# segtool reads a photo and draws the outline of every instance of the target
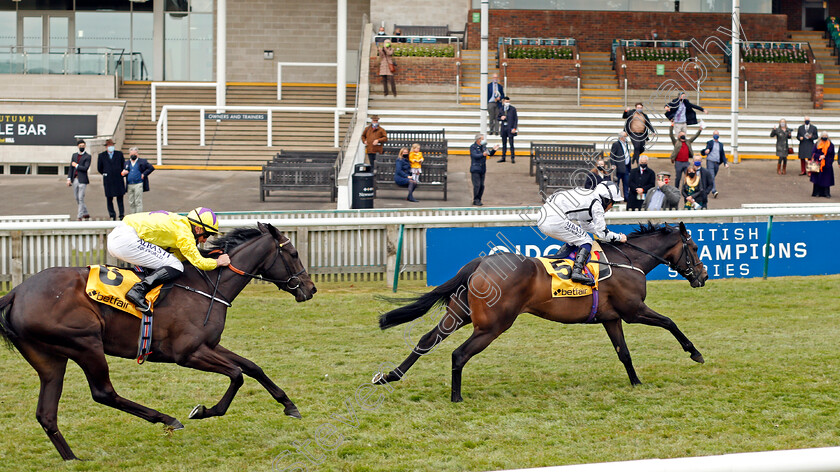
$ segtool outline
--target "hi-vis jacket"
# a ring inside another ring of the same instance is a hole
[[[621,234],[613,232],[607,229],[604,216],[605,212],[601,199],[596,191],[578,187],[569,190],[556,192],[548,198],[542,209],[546,212],[546,218],[558,217],[577,222],[584,230],[593,234],[599,239],[611,242],[621,240]]]
[[[192,226],[186,217],[164,211],[154,211],[156,212],[129,214],[122,221],[134,229],[142,240],[156,245],[170,252],[181,261],[186,260],[199,269],[207,271],[217,268],[217,260],[203,257],[198,250],[195,237],[192,232]]]

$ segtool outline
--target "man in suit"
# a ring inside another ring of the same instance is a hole
[[[646,197],[647,192],[655,186],[656,180],[654,171],[648,168],[648,157],[642,154],[639,158],[639,166],[631,170],[629,174],[629,179],[630,195],[627,201],[627,210],[641,210]]]
[[[502,139],[502,157],[498,162],[505,162],[508,141],[509,141],[511,154],[511,163],[515,163],[514,138],[518,133],[518,115],[515,107],[510,104],[510,98],[504,95],[502,103],[502,107],[498,113],[498,118],[500,122],[501,130],[500,134]]]
[[[148,175],[154,171],[155,169],[147,160],[139,157],[139,149],[133,146],[130,150],[130,159],[126,163],[122,173],[126,180],[126,185],[129,203],[129,213],[131,214],[143,212],[143,192],[149,191],[149,182]]]
[[[471,180],[473,187],[473,205],[478,206],[484,205],[481,200],[483,196],[485,186],[484,185],[486,170],[486,160],[498,150],[499,146],[498,144],[488,151],[487,146],[487,142],[484,136],[480,133],[475,136],[475,141],[470,148],[470,154],[471,162],[470,166]]]
[[[125,166],[125,161],[123,153],[115,149],[114,142],[111,138],[106,141],[106,150],[98,155],[97,170],[103,177],[103,184],[106,198],[107,208],[111,220],[117,219],[113,204],[113,199],[116,198],[119,212],[119,219],[122,220],[125,215],[123,196],[126,192],[123,178],[121,174]]]
[[[698,123],[696,116],[695,109],[707,114],[709,113],[701,107],[690,103],[686,97],[685,92],[681,92],[677,98],[668,103],[665,107],[665,116],[671,121],[672,125],[675,129],[675,133],[683,132],[687,132],[687,126],[693,125]]]
[[[806,161],[811,158],[813,151],[814,143],[818,135],[818,131],[817,127],[810,123],[810,116],[804,116],[804,124],[799,126],[797,133],[797,138],[799,142],[798,158],[800,159],[801,171],[799,175],[806,175]]]
[[[709,170],[712,177],[710,194],[715,198],[717,198],[718,194],[716,187],[715,181],[720,165],[727,167],[729,167],[728,161],[725,152],[724,147],[719,138],[719,131],[715,130],[713,133],[713,139],[708,141],[707,140],[706,148],[701,151],[701,155],[706,156],[707,169]]]
[[[620,131],[618,140],[612,144],[610,154],[610,159],[615,169],[615,176],[616,186],[619,182],[623,183],[623,191],[624,199],[627,200],[629,191],[629,173],[631,166],[630,162],[632,154],[630,151],[626,131]]]
[[[74,194],[78,209],[77,214],[78,221],[91,218],[84,200],[85,198],[86,187],[89,183],[88,170],[91,164],[91,156],[86,150],[86,144],[84,140],[77,141],[78,151],[71,156],[71,164],[68,171],[67,185],[73,187]]]
[[[699,136],[703,129],[702,127],[689,139],[684,131],[680,131],[676,137],[674,133],[674,127],[671,127],[669,132],[671,141],[674,146],[670,157],[671,163],[675,165],[676,176],[675,187],[680,188],[680,182],[682,175],[686,170],[693,159],[694,155],[691,145]]]
[[[646,141],[650,139],[651,134],[655,135],[655,131],[648,117],[643,111],[644,106],[641,102],[635,103],[635,109],[626,108],[622,118],[626,120],[624,129],[628,136],[634,147],[634,151],[631,160],[631,164],[639,162],[639,156],[644,152]]]
[[[499,123],[498,119],[499,109],[498,105],[500,105],[503,97],[505,96],[503,86],[498,81],[498,75],[496,72],[492,77],[492,81],[487,85],[488,108],[489,126],[488,135],[499,134]]]

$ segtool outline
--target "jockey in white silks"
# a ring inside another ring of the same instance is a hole
[[[591,286],[595,284],[594,279],[583,272],[592,248],[593,239],[590,232],[599,239],[612,242],[616,241],[625,242],[627,238],[624,234],[616,233],[607,229],[604,216],[605,212],[610,210],[615,202],[623,201],[623,196],[614,182],[607,181],[599,183],[593,190],[578,187],[570,190],[556,192],[546,199],[546,203],[540,209],[539,229],[547,235],[567,243],[556,256],[565,257],[577,250],[571,277],[572,281]]]

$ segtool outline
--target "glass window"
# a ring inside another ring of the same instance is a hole
[[[150,77],[153,72],[153,13],[139,13],[135,12],[132,16],[133,34],[132,41],[133,51],[141,53],[147,71]],[[139,57],[138,62],[135,67],[139,67]],[[135,77],[140,77],[136,72]]]
[[[0,47],[11,46],[15,46],[17,42],[16,39],[17,19],[17,15],[15,12],[3,11],[0,14]]]
[[[69,47],[68,40],[69,18],[65,16],[49,16],[49,44],[50,48],[65,48]]]
[[[189,12],[188,5],[188,0],[165,0],[165,11],[170,12]]]
[[[79,73],[94,74],[109,74],[114,72],[114,65],[119,55],[119,50],[107,54],[108,48],[123,49],[130,52],[130,24],[131,14],[127,12],[77,12],[75,23],[76,31],[75,46],[82,49],[76,58],[77,62],[75,66]]]
[[[213,0],[191,0],[190,5],[190,11],[195,13],[196,12],[213,13]]]
[[[189,31],[188,18],[184,15],[174,16],[170,14],[165,14],[165,26],[164,55],[165,59],[164,80],[189,80],[188,73],[189,47]]]
[[[39,16],[33,17],[23,17],[23,46],[39,47],[43,46],[43,19]]]
[[[189,40],[190,48],[190,63],[189,80],[205,81],[209,81],[213,80],[213,14],[190,14],[190,36]]]

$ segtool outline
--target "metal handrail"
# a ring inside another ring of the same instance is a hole
[[[139,56],[142,63],[142,54],[138,52],[127,53],[124,48],[100,47],[78,47],[72,48],[60,47],[26,46],[7,46],[0,49],[0,54],[8,54],[8,70],[11,72],[47,74],[68,75],[86,75],[90,74],[105,75],[114,74],[125,78],[125,58]],[[81,71],[80,59],[87,56],[98,56],[104,58],[103,68],[87,74]],[[41,71],[35,72],[29,67],[30,58],[40,56],[43,62]],[[60,69],[52,69],[50,58],[61,56]],[[14,58],[20,56],[22,64],[17,64]],[[71,66],[75,57],[75,73]],[[131,78],[136,80],[136,76],[132,71]]]
[[[414,45],[433,44],[440,42],[452,43],[453,42],[460,43],[460,38],[451,36],[412,35],[410,36],[406,35],[373,35],[372,39],[375,44],[389,39],[393,44],[410,44]],[[423,41],[427,39],[435,39],[434,43],[427,41]],[[418,41],[408,41],[410,39],[418,39]],[[404,38],[406,41],[402,41]]]
[[[532,38],[526,37],[500,37],[498,41],[501,44],[516,46],[526,46],[530,45],[547,46],[576,46],[576,38],[546,38],[536,37]],[[514,45],[512,41],[528,41],[524,44]],[[549,41],[557,41],[559,44],[544,44]],[[537,43],[535,44],[531,44],[532,41]]]
[[[460,87],[461,73],[461,62],[457,60],[455,64],[456,66],[456,104],[460,104],[460,98],[460,93],[461,85]]]

